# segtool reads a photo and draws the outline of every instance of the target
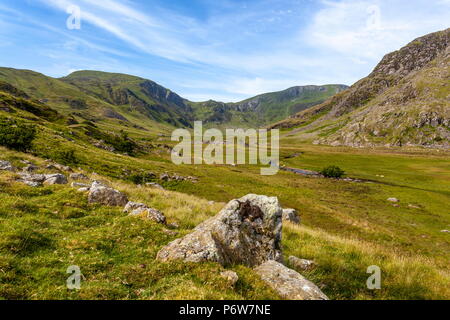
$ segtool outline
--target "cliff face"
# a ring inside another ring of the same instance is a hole
[[[350,88],[320,105],[299,113],[289,119],[276,124],[272,127],[287,128],[302,127],[309,132],[316,132],[315,143],[337,145],[363,146],[384,145],[415,145],[450,146],[450,46],[450,29],[432,34],[417,39],[398,51],[386,55],[369,76],[359,81]],[[301,132],[302,128],[296,130]]]

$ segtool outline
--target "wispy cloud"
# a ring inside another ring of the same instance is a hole
[[[382,56],[423,34],[445,28],[445,22],[450,21],[448,0],[412,0],[407,7],[403,0],[355,0],[323,1],[267,0],[244,2],[225,0],[201,3],[205,9],[202,16],[166,6],[161,2],[130,0],[125,1],[113,0],[38,0],[47,7],[57,11],[61,16],[66,15],[67,8],[72,5],[80,5],[82,17],[82,31],[75,33],[47,24],[42,25],[60,35],[59,43],[46,49],[44,54],[65,57],[73,63],[64,62],[64,68],[78,69],[97,59],[104,59],[107,70],[117,72],[136,70],[139,74],[160,82],[188,98],[195,99],[211,94],[210,98],[236,100],[268,91],[281,90],[294,85],[337,83],[349,84],[368,74]],[[96,66],[102,63],[91,63]]]

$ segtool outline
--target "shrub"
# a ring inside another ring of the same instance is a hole
[[[30,149],[36,134],[36,130],[34,126],[19,122],[14,120],[4,119],[0,119],[0,145],[4,146],[11,149],[18,151],[26,151]]]
[[[75,152],[74,150],[64,150],[56,152],[53,156],[52,154],[52,159],[59,163],[63,164],[64,165],[69,165],[78,164],[79,162],[78,158],[76,157]]]
[[[320,171],[320,172],[322,175],[328,178],[341,178],[345,173],[346,172],[339,167],[337,166],[329,166]]]

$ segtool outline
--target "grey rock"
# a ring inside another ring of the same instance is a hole
[[[130,213],[130,215],[135,216],[143,216],[158,223],[165,224],[166,224],[166,218],[163,213],[155,209],[151,208],[144,206],[146,207],[140,207],[134,210]]]
[[[42,186],[43,182],[46,180],[46,176],[42,174],[31,174],[27,172],[22,172],[18,174],[20,175],[20,179],[17,180],[29,186],[33,187],[37,187]]]
[[[250,266],[258,265],[269,260],[282,260],[281,245],[282,217],[282,211],[277,198],[250,194],[238,200],[232,200],[224,207],[218,215],[204,222],[195,228],[193,232],[184,237],[171,242],[158,253],[157,258],[162,261],[181,260],[192,262],[199,262],[208,261],[217,262],[223,265],[234,264],[242,264]]]
[[[89,192],[90,190],[90,188],[88,187],[84,187],[80,188],[76,191],[82,193]]]
[[[387,201],[395,203],[398,203],[400,201],[396,198],[395,198],[391,197],[393,198],[388,198]]]
[[[44,184],[48,185],[61,184],[67,184],[68,182],[66,176],[61,174],[47,174],[49,175],[45,175],[45,177]]]
[[[76,182],[72,182],[71,185],[71,187],[76,188],[90,188],[90,185],[82,183]]]
[[[165,190],[164,187],[157,183],[146,183],[146,186],[148,186],[162,190]]]
[[[38,166],[32,164],[28,164],[27,166],[22,169],[25,172],[33,172],[39,169],[39,167],[36,167]]]
[[[9,161],[1,160],[0,161],[0,170],[9,171],[13,172],[14,170],[15,172],[15,169]]]
[[[282,216],[284,221],[288,221],[295,224],[299,224],[300,222],[300,218],[298,214],[297,210],[293,209],[283,209]]]
[[[308,271],[314,268],[315,266],[315,262],[311,260],[301,259],[297,257],[293,256],[290,256],[288,259],[289,264],[295,269],[298,271]]]
[[[107,187],[103,184],[97,181],[94,181],[90,189],[88,199],[89,203],[99,203],[108,206],[124,206],[128,203],[128,199],[126,195],[112,188]]]
[[[131,201],[127,203],[123,211],[125,213],[130,213],[137,209],[146,208],[148,207],[145,204],[141,203],[131,202]]]
[[[288,268],[276,261],[268,261],[254,269],[255,271],[261,278],[266,283],[279,294],[282,298],[290,300],[328,300],[328,297],[313,283],[305,278],[297,272]]]
[[[70,178],[74,180],[89,180],[89,178],[85,175],[81,173],[72,173],[71,175],[70,173]]]

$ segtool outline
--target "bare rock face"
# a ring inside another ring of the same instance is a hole
[[[223,265],[234,264],[242,264],[250,266],[258,265],[269,260],[282,261],[281,245],[282,211],[277,198],[250,194],[238,200],[231,200],[218,215],[197,226],[191,234],[170,243],[158,253],[157,258],[162,261],[177,260],[182,260],[190,262],[199,262],[206,261],[217,262]]]
[[[275,261],[268,261],[254,269],[261,278],[266,283],[279,294],[282,298],[290,300],[328,300],[328,297],[314,284],[295,271],[286,267],[280,263]]]
[[[283,221],[288,221],[295,224],[299,224],[300,222],[300,218],[298,214],[297,210],[293,209],[283,209],[282,215]]]
[[[108,206],[124,206],[128,203],[128,199],[126,195],[112,188],[107,187],[104,185],[96,181],[94,181],[90,189],[88,199],[89,203],[99,203]]]
[[[0,170],[11,171],[11,172],[15,171],[15,169],[9,161],[0,160]]]

